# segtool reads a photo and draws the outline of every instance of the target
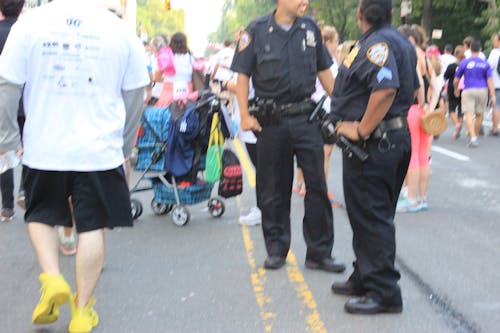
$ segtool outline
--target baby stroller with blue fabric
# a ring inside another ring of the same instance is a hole
[[[176,102],[167,107],[150,107],[146,109],[142,118],[137,141],[138,157],[135,169],[142,172],[137,182],[130,191],[131,194],[142,191],[153,189],[154,196],[151,202],[151,208],[156,215],[164,215],[170,212],[174,224],[182,226],[188,223],[190,219],[190,213],[186,205],[192,205],[208,200],[208,211],[214,217],[221,217],[226,209],[222,198],[210,196],[215,183],[206,182],[198,177],[205,168],[205,158],[210,132],[210,127],[214,113],[221,110],[219,97],[210,93],[203,93],[197,101],[184,103]],[[137,219],[142,213],[143,208],[141,202],[136,199],[131,199],[133,219]],[[138,187],[146,177],[152,185],[146,187]],[[153,176],[149,177],[152,172],[157,173]]]

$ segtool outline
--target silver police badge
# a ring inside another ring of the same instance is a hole
[[[368,50],[366,54],[367,58],[373,63],[380,67],[384,66],[388,58],[389,54],[389,49],[387,44],[385,43],[378,43],[373,45],[368,49]]]

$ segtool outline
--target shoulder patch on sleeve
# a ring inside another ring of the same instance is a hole
[[[351,65],[354,60],[358,54],[359,50],[358,46],[354,46],[356,47],[353,47],[349,54],[346,57],[343,63],[347,68],[350,68]]]
[[[247,31],[243,31],[240,36],[239,42],[238,45],[238,52],[241,52],[245,50],[250,44],[252,40],[252,39],[250,35]]]
[[[366,54],[367,57],[369,61],[380,67],[384,66],[388,58],[389,54],[389,48],[387,44],[388,43],[376,43],[369,48]]]

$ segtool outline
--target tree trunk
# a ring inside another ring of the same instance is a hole
[[[497,16],[496,17],[497,7],[496,0],[487,0],[488,4],[488,18],[487,27],[492,30],[494,30],[497,26],[499,20]]]
[[[426,32],[428,37],[432,36],[431,35],[431,30],[430,32],[431,27],[432,17],[432,0],[423,0],[423,8],[421,24],[423,28]]]

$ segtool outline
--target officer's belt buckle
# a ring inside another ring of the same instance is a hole
[[[386,132],[390,130],[394,130],[408,127],[407,123],[407,119],[404,117],[396,117],[388,120],[384,120],[380,122],[380,123],[372,133],[370,136],[371,139],[379,139],[383,137]]]

